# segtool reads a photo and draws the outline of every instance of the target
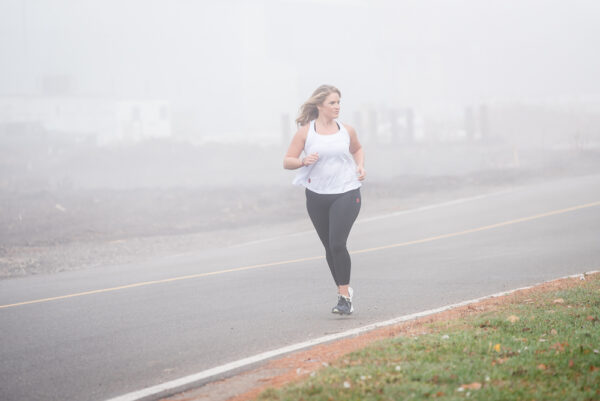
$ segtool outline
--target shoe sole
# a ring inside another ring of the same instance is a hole
[[[333,308],[332,313],[342,315],[349,315],[353,313],[354,312],[354,308],[355,307],[351,306],[351,309],[349,313],[342,312],[338,310],[334,309]]]

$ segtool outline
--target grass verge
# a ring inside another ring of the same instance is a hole
[[[257,399],[261,401],[308,400],[381,400],[431,399],[450,400],[468,399],[481,400],[600,400],[600,274],[594,274],[570,288],[557,291],[535,293],[528,298],[517,297],[514,302],[502,304],[496,310],[461,319],[433,323],[428,326],[427,334],[409,337],[403,336],[377,342],[359,351],[346,355],[328,367],[315,372],[306,380],[278,389],[267,389]]]

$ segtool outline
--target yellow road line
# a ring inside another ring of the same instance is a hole
[[[429,242],[442,239],[454,237],[501,227],[538,219],[551,216],[562,214],[578,210],[596,206],[600,206],[600,201],[590,203],[552,211],[522,218],[516,219],[494,224],[452,233],[417,240],[371,248],[350,252],[354,254],[364,253],[405,246]]]
[[[288,264],[321,259],[325,258],[322,256],[310,257],[291,260],[246,266],[224,270],[196,274],[151,281],[142,282],[126,285],[71,294],[22,302],[4,305],[0,305],[0,309],[53,301],[89,295],[110,292],[127,289],[151,285],[173,282],[222,274],[272,266]]]
[[[241,271],[309,261],[323,259],[323,256],[316,256],[276,262],[252,265],[229,269],[183,276],[151,281],[142,282],[116,287],[95,290],[59,296],[22,302],[4,305],[0,305],[0,309],[8,308],[32,304],[49,302],[59,300],[83,296],[109,292],[145,286],[185,280]],[[358,250],[349,253],[353,254],[359,254],[412,245],[444,239],[492,229],[561,214],[592,207],[600,206],[600,201],[585,204],[548,212],[526,217],[480,227],[452,233],[435,236],[417,240]]]

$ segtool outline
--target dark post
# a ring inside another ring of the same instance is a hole
[[[377,121],[377,114],[375,110],[373,109],[369,109],[368,112],[368,127],[369,132],[368,134],[371,139],[372,144],[373,143],[378,143],[377,128],[378,128]]]
[[[357,110],[355,110],[353,114],[354,118],[353,124],[359,136],[363,137],[367,134],[364,131],[364,125],[361,112]]]
[[[481,106],[480,104],[479,117],[479,127],[481,135],[482,140],[488,140],[489,138],[489,118],[487,105],[483,104]]]
[[[415,141],[414,117],[414,112],[412,108],[407,108],[405,112],[406,118],[406,134],[407,140],[410,144],[411,143]]]
[[[475,134],[475,120],[473,111],[472,107],[468,106],[465,110],[465,130],[466,132],[467,140],[472,141],[473,141]]]
[[[389,112],[390,126],[391,138],[391,142],[394,144],[398,144],[400,141],[401,134],[400,129],[399,122],[398,124],[399,114],[400,114],[397,109],[390,109]]]

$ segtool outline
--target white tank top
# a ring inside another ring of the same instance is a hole
[[[311,165],[300,168],[293,182],[294,185],[301,185],[316,193],[323,194],[331,194],[342,193],[361,187],[357,172],[357,166],[349,150],[350,144],[350,136],[343,124],[335,120],[340,129],[337,133],[325,135],[318,134],[315,129],[315,120],[310,122],[304,149],[306,155],[318,153],[319,157],[318,161]]]

